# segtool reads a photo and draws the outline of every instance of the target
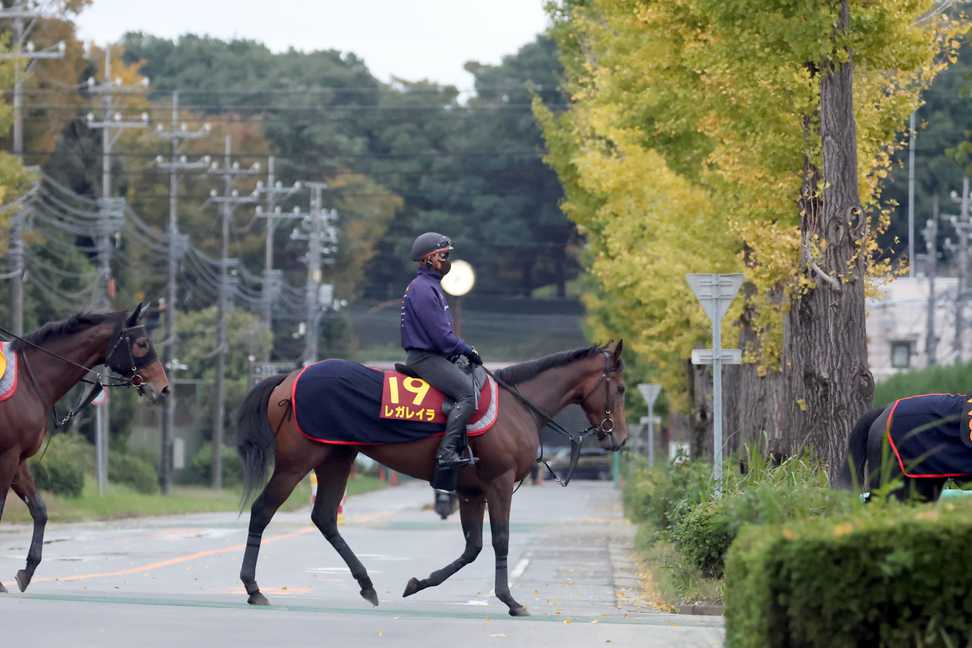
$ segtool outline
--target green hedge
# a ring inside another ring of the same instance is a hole
[[[876,385],[873,400],[874,405],[885,405],[899,398],[918,394],[947,392],[952,393],[964,393],[968,391],[972,382],[972,364],[968,363],[948,365],[938,365],[923,369],[899,373]]]
[[[90,458],[93,448],[84,438],[74,433],[61,433],[53,435],[39,453],[29,460],[30,469],[38,488],[60,495],[71,497],[80,496],[84,487],[85,469],[90,462]]]
[[[972,569],[967,568],[972,532],[972,507],[949,503],[933,507],[912,508],[890,505],[870,505],[856,515],[814,519],[775,525],[745,527],[731,547],[725,564],[726,646],[741,648],[769,648],[780,646],[840,648],[858,646],[965,646],[972,633]]]
[[[128,485],[138,492],[146,494],[155,494],[159,492],[159,481],[157,469],[153,464],[139,456],[117,452],[110,452],[109,457],[108,477],[110,481]]]

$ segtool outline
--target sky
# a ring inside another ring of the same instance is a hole
[[[393,76],[412,81],[424,79],[457,86],[462,92],[471,89],[472,77],[462,69],[467,60],[494,64],[534,39],[549,23],[540,0],[270,0],[96,0],[77,19],[79,37],[101,44],[119,39],[126,31],[139,31],[170,38],[189,32],[224,38],[240,37],[264,42],[272,51],[330,49],[353,52],[364,60],[375,77],[387,82]]]

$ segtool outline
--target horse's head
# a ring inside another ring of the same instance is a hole
[[[158,357],[145,326],[140,323],[143,306],[141,302],[128,317],[109,350],[106,364],[114,371],[130,380],[137,389],[140,395],[148,391],[155,402],[163,398],[169,393],[169,384],[164,367]]]
[[[629,435],[624,412],[624,396],[623,363],[621,357],[624,342],[620,340],[600,349],[600,354],[590,360],[591,366],[590,376],[582,383],[580,404],[596,434],[600,446],[607,450],[617,451],[624,445]]]

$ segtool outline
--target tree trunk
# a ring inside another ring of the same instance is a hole
[[[689,399],[691,408],[689,416],[690,434],[689,438],[691,458],[713,461],[712,444],[713,425],[712,418],[713,397],[712,392],[712,375],[710,366],[697,366],[692,364],[690,360],[686,360],[686,366],[688,374]]]
[[[854,422],[867,408],[873,395],[873,379],[868,368],[865,329],[864,286],[865,260],[856,254],[867,224],[859,202],[855,119],[853,111],[853,60],[849,51],[846,63],[834,61],[820,69],[820,132],[823,161],[823,188],[817,186],[818,171],[808,159],[805,165],[804,190],[801,199],[801,274],[812,283],[811,287],[793,296],[784,329],[784,367],[786,398],[785,452],[793,454],[809,448],[826,463],[832,478],[838,474],[845,458],[847,437]],[[848,25],[848,0],[843,0],[837,31],[839,36]]]
[[[735,453],[745,460],[743,455],[748,447],[764,456],[779,451],[781,444],[780,438],[782,427],[784,383],[783,376],[779,371],[770,371],[761,376],[756,365],[752,364],[728,365],[724,368],[725,378],[723,383],[725,391],[725,447],[727,455]],[[740,318],[741,330],[739,349],[758,351],[758,339],[753,326],[753,309],[748,298],[755,289],[751,284],[744,284],[743,289],[747,304]]]

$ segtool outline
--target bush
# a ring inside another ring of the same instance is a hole
[[[835,516],[767,526],[746,526],[731,547],[726,562],[726,644],[733,647],[818,646],[829,648],[905,645],[940,646],[964,645],[962,637],[972,637],[972,571],[966,569],[968,540],[972,535],[972,506],[949,503],[916,509],[892,504],[872,504],[855,516]]]
[[[223,446],[221,454],[223,485],[228,486],[236,486],[242,484],[242,465],[238,454],[235,449]],[[211,482],[212,450],[211,443],[206,443],[199,450],[191,462],[191,473],[193,482],[207,484]]]
[[[695,506],[711,497],[713,486],[710,475],[712,468],[701,462],[685,462],[674,465],[664,465],[649,467],[643,463],[632,462],[628,467],[623,497],[626,514],[636,522],[649,521],[662,530],[669,529],[676,520],[687,513]]]
[[[159,479],[156,467],[148,461],[135,455],[116,452],[110,452],[109,457],[108,477],[110,481],[128,485],[138,492],[146,494],[155,494],[159,492]]]
[[[94,448],[76,433],[62,433],[51,436],[46,448],[42,447],[41,451],[28,462],[37,487],[63,496],[74,497],[80,496],[84,488],[85,470],[89,456]]]

